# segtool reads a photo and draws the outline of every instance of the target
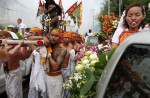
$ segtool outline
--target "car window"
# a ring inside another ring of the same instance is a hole
[[[130,45],[123,54],[112,75],[110,81],[108,85],[105,93],[105,97],[103,98],[150,98],[150,46],[148,45]]]

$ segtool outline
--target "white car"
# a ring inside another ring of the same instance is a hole
[[[146,30],[148,31],[143,31],[128,37],[116,50],[110,59],[105,68],[98,83],[97,88],[96,98],[150,98],[150,30]]]

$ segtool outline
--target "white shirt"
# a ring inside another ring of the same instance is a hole
[[[10,32],[9,30],[9,32],[13,38],[14,39],[19,39],[17,35],[13,32]]]
[[[21,35],[23,35],[21,31],[22,28],[26,29],[26,25],[24,23],[20,23],[19,26],[20,30],[19,31]]]
[[[35,62],[33,66],[32,67],[30,79],[30,88],[34,88],[35,87],[37,91],[42,90],[40,91],[44,92],[46,91],[46,87],[45,80],[46,75],[44,70],[43,67],[40,57],[40,53],[35,50],[32,52],[33,57],[34,55]]]
[[[102,44],[98,44],[98,48],[99,50],[104,47],[103,46]]]
[[[119,43],[119,37],[122,32],[123,32],[123,28],[117,28],[112,38],[112,42],[117,43]]]

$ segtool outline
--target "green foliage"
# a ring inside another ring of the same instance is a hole
[[[148,0],[123,0],[123,4],[124,8],[125,9],[129,4],[137,2],[138,3],[142,4],[146,6],[148,4],[146,4]]]
[[[113,2],[111,2],[110,9],[111,13],[112,12],[116,14],[114,15],[118,17],[119,15],[119,7],[118,3],[119,5],[119,0],[113,0]]]
[[[106,38],[108,35],[108,33],[105,33],[101,32],[100,35],[104,38]]]
[[[81,95],[86,95],[91,88],[95,80],[94,74],[93,76],[91,69],[90,71],[90,69],[85,69],[86,81],[86,82],[83,86],[81,90],[80,96]]]
[[[87,74],[89,78],[87,78],[89,82],[85,85],[91,87],[89,90],[93,91],[92,95],[96,89],[96,85],[104,69],[108,62],[108,60],[109,58],[110,60],[110,58],[114,52],[116,50],[114,49],[111,50],[105,55],[101,53],[103,52],[99,52],[99,62],[95,63],[94,67],[95,69],[94,73],[91,75],[90,74],[92,73],[88,74]],[[107,60],[106,56],[108,56],[108,58]],[[86,91],[87,93],[87,90]]]
[[[103,2],[103,6],[104,6],[102,10],[101,9],[101,13],[105,15],[108,14],[108,3],[107,0],[104,4]]]
[[[108,61],[116,49],[117,48],[113,48],[112,50],[111,48],[111,52],[110,50],[106,55],[106,60]]]
[[[146,23],[150,23],[150,10],[147,10],[146,14],[147,12],[146,16],[146,20],[145,18]]]

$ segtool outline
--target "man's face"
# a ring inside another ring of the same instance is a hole
[[[76,38],[76,42],[80,43],[81,41],[81,37],[78,35],[76,35],[75,40]]]
[[[17,22],[19,24],[22,22],[18,19]]]
[[[72,41],[76,41],[76,34],[72,34]]]
[[[60,32],[57,30],[52,30],[52,31],[48,36],[49,41],[50,39],[51,44],[56,44],[60,42],[60,37],[61,39]]]
[[[63,40],[64,43],[69,44],[71,41],[72,40],[68,37],[64,37]]]
[[[29,35],[33,36],[37,36],[39,35],[35,32],[31,30],[29,31]]]
[[[9,27],[7,27],[8,32],[9,31],[13,31],[13,28]]]

